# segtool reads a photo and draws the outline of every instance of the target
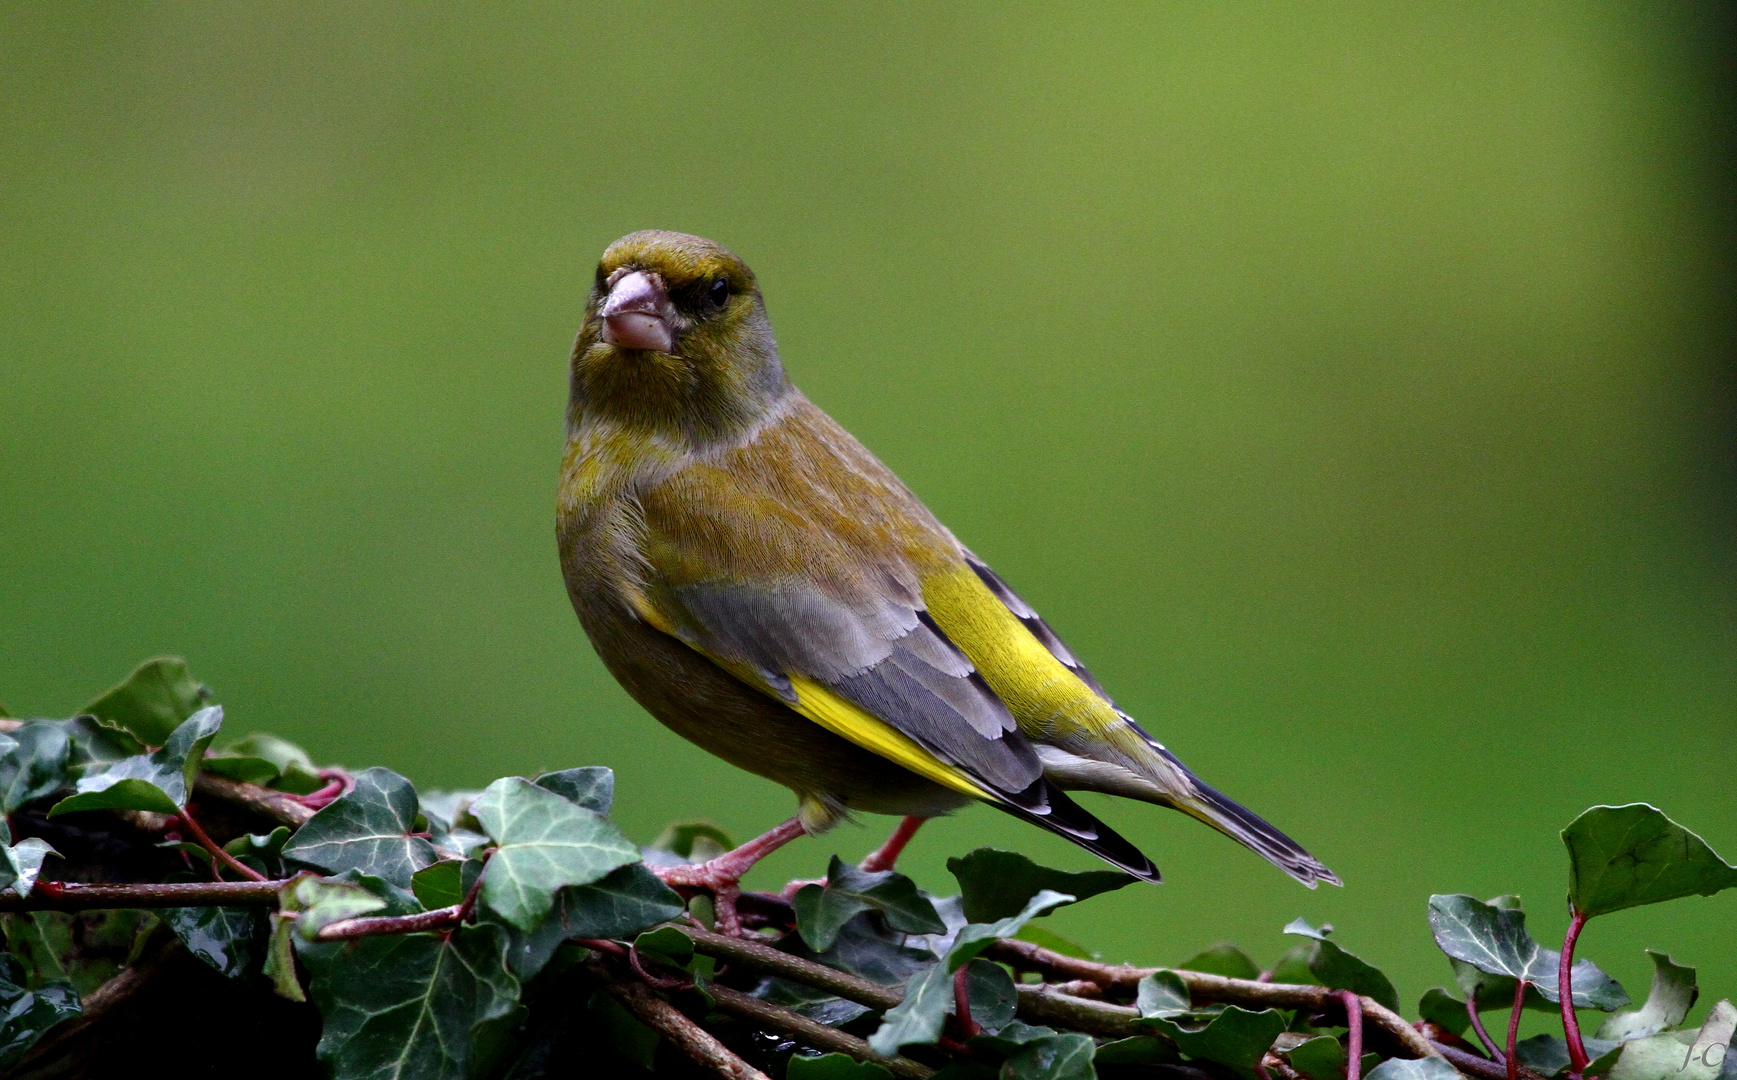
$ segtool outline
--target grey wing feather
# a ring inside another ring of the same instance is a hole
[[[675,597],[708,633],[707,648],[755,666],[793,704],[788,675],[794,673],[816,680],[891,725],[950,763],[961,767],[1017,803],[1039,811],[1045,806],[1040,760],[1009,711],[968,660],[921,609],[888,600],[874,605],[851,604],[812,588],[797,586],[769,587],[705,584],[678,587]]]

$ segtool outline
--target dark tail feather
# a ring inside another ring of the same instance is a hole
[[[1011,815],[1064,837],[1138,879],[1156,883],[1161,882],[1161,874],[1155,864],[1130,842],[1110,828],[1048,781],[1039,779],[1031,788],[1039,788],[1048,805],[1048,813],[1007,802],[992,803]],[[1028,804],[1033,800],[1021,799]]]
[[[1334,885],[1343,884],[1338,877],[1297,843],[1263,819],[1194,777],[1196,798],[1191,800],[1173,799],[1170,805],[1208,824],[1243,844],[1311,889],[1323,882]]]

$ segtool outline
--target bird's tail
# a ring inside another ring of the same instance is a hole
[[[1207,824],[1249,848],[1306,886],[1313,888],[1323,882],[1334,885],[1343,884],[1336,875],[1302,847],[1268,822],[1190,774],[1194,789],[1193,797],[1171,797],[1166,799],[1167,804]]]
[[[1138,879],[1156,883],[1162,881],[1158,867],[1134,845],[1073,800],[1048,780],[1040,778],[1027,793],[1036,799],[1023,799],[1017,804],[1010,801],[998,801],[992,804],[1016,817],[1064,837]]]

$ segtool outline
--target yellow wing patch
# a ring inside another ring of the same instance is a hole
[[[1082,729],[1095,735],[1112,737],[1125,726],[1116,712],[1051,654],[989,590],[967,565],[959,565],[923,579],[923,598],[935,622],[966,655],[1007,706],[1026,735],[1040,741],[1073,735]]]
[[[789,682],[799,698],[795,710],[826,729],[925,778],[975,798],[994,801],[995,796],[958,769],[945,763],[889,724],[819,684],[800,676],[792,675]]]

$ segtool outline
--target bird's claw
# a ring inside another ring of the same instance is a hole
[[[734,938],[742,935],[742,927],[736,903],[741,894],[740,884],[742,869],[726,862],[728,855],[706,863],[655,868],[654,872],[667,885],[686,896],[696,893],[708,893],[714,902],[716,924],[718,932]]]

